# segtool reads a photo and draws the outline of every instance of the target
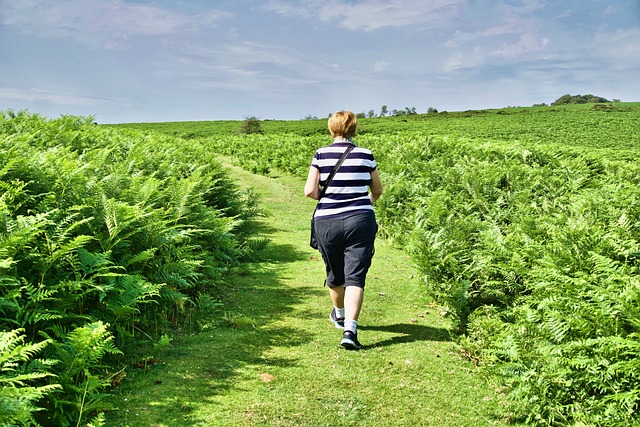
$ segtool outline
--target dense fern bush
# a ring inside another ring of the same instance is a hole
[[[381,199],[381,222],[408,245],[423,274],[425,285],[446,307],[466,336],[468,349],[504,378],[511,388],[516,417],[541,425],[632,425],[637,422],[640,399],[637,355],[640,348],[640,291],[638,273],[640,250],[640,212],[637,202],[640,197],[640,167],[634,162],[608,162],[606,152],[585,153],[556,146],[527,147],[436,137],[404,143],[381,161],[391,174],[387,197]]]
[[[381,135],[369,134],[358,136],[356,142],[373,150],[380,165],[385,193],[375,206],[382,233],[394,238],[409,250],[419,268],[427,291],[457,323],[466,352],[497,374],[510,389],[512,417],[535,425],[640,426],[640,280],[640,171],[636,152],[609,133],[606,148],[590,147],[588,151],[580,150],[580,137],[588,147],[589,130],[573,128],[549,141],[523,145],[509,139],[511,129],[503,129],[505,141],[398,131]],[[251,171],[267,173],[274,167],[305,178],[314,149],[331,142],[328,137],[279,134],[238,136],[228,139],[210,137],[205,142]]]
[[[215,295],[216,288],[223,283],[224,272],[242,256],[242,229],[252,212],[245,196],[238,192],[209,148],[179,139],[124,130],[113,130],[94,125],[91,118],[66,117],[50,121],[36,114],[7,112],[0,114],[0,326],[5,338],[28,355],[21,365],[8,361],[24,379],[17,374],[0,383],[1,405],[15,405],[15,422],[40,422],[46,425],[80,425],[104,410],[103,398],[108,378],[103,375],[105,359],[132,350],[140,340],[160,335],[168,325],[167,318],[175,319],[198,302],[199,295]],[[32,363],[36,347],[44,359],[53,363]],[[20,400],[22,407],[11,403]]]

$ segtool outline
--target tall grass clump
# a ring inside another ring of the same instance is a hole
[[[197,307],[199,298],[205,294],[207,302],[224,283],[224,273],[243,256],[243,240],[252,210],[248,197],[239,193],[210,149],[173,137],[99,127],[89,118],[66,116],[52,121],[31,113],[8,111],[0,114],[0,327],[3,345],[25,357],[12,356],[1,361],[0,404],[12,408],[11,422],[67,426],[101,422],[100,412],[106,409],[103,398],[111,375],[116,372],[143,342],[152,343]]]

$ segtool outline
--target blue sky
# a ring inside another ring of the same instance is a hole
[[[245,117],[292,120],[310,116],[325,117],[338,109],[378,113],[384,104],[391,110],[414,106],[419,113],[433,107],[442,112],[551,103],[563,94],[591,94],[624,101],[640,101],[640,0],[311,0],[217,1],[119,0],[0,0],[0,110],[27,110],[53,118],[65,114],[92,116],[100,123],[241,119]]]

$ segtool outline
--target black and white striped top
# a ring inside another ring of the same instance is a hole
[[[323,197],[318,203],[318,207],[315,213],[315,218],[326,219],[373,211],[373,207],[369,198],[368,192],[371,181],[371,172],[377,168],[376,162],[370,150],[361,147],[355,146],[344,161],[332,180]],[[323,187],[332,169],[346,149],[352,142],[348,140],[335,140],[333,144],[317,150],[310,165],[320,171],[320,185]]]

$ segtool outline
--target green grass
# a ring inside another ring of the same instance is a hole
[[[239,185],[254,187],[261,196],[266,216],[260,225],[262,234],[271,241],[257,259],[233,272],[230,278],[232,286],[223,297],[224,305],[211,310],[211,318],[201,333],[176,339],[158,358],[160,362],[143,369],[129,369],[128,375],[114,393],[112,401],[117,409],[107,414],[107,425],[136,426],[486,426],[506,425],[502,397],[472,363],[461,355],[450,334],[450,323],[439,315],[438,307],[431,304],[420,285],[411,262],[403,252],[388,242],[379,239],[365,294],[365,300],[359,324],[359,337],[364,347],[359,352],[347,352],[339,346],[341,331],[332,327],[327,318],[331,307],[327,289],[322,286],[324,267],[318,254],[308,246],[308,227],[314,201],[302,197],[302,180],[286,176],[270,177],[257,176],[236,168],[230,168]]]

